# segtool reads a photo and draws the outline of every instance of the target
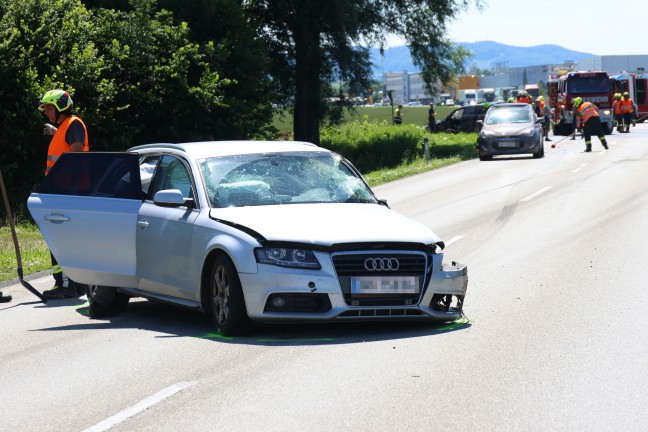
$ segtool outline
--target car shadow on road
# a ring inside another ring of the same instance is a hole
[[[111,329],[130,329],[134,328],[155,332],[154,338],[167,338],[190,337],[218,343],[272,346],[285,346],[347,344],[404,339],[438,335],[470,328],[472,324],[466,319],[454,322],[436,324],[421,322],[360,322],[328,323],[270,324],[257,325],[252,335],[235,337],[223,336],[217,332],[206,314],[159,303],[142,300],[131,301],[125,311],[116,317],[101,319],[89,319],[86,324],[76,324],[34,330],[40,331],[90,330]],[[88,316],[88,303],[76,308],[77,313]]]

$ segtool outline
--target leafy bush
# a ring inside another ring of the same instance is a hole
[[[351,161],[362,173],[382,168],[389,168],[397,166],[404,161],[411,161],[421,144],[424,136],[424,131],[419,127],[411,125],[403,125],[397,126],[389,125],[385,122],[370,122],[365,118],[363,122],[356,121],[335,127],[323,128],[320,133],[320,145],[338,153]]]
[[[403,164],[411,163],[416,157],[423,155],[423,141],[427,136],[430,150],[430,158],[456,158],[463,160],[474,158],[476,154],[474,149],[476,140],[476,134],[431,134],[421,127],[413,125],[391,125],[386,122],[369,122],[365,116],[364,122],[355,121],[334,127],[322,128],[320,135],[320,145],[333,151],[348,159],[363,173],[384,169],[394,168]]]

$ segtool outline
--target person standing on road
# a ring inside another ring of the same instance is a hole
[[[634,105],[633,101],[630,97],[629,92],[623,92],[623,97],[619,103],[624,125],[624,132],[629,133],[630,125],[633,119]]]
[[[613,113],[617,128],[618,133],[623,131],[623,118],[620,105],[621,93],[614,93],[613,109]]]
[[[395,112],[394,120],[394,124],[398,125],[402,124],[402,114],[403,106],[400,104],[399,104]]]
[[[543,122],[542,126],[544,139],[546,141],[552,141],[548,136],[550,125],[550,110],[544,101],[544,97],[542,95],[537,98],[535,106],[535,111],[538,118],[542,118]]]
[[[573,99],[573,104],[575,108],[575,120],[578,116],[582,121],[582,126],[586,147],[585,152],[591,152],[591,138],[593,134],[597,135],[606,151],[608,147],[600,119],[597,107],[590,102],[584,102],[580,96]]]
[[[430,102],[430,104],[428,112],[428,130],[431,132],[435,132],[436,126],[436,115],[434,107],[434,103]]]
[[[38,109],[46,116],[49,122],[44,125],[43,134],[52,136],[48,150],[45,173],[46,176],[59,157],[66,152],[74,152],[89,151],[88,135],[86,127],[82,120],[76,114],[73,109],[73,102],[70,94],[62,89],[51,90],[44,94],[39,103]],[[52,289],[44,291],[43,296],[49,299],[59,299],[69,297],[76,297],[84,293],[77,293],[77,285],[65,275],[54,256],[50,252],[54,281],[54,285]]]

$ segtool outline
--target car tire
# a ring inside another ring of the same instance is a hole
[[[122,293],[116,292],[112,304],[107,306],[111,306],[116,308],[120,311],[123,311],[127,306],[130,300],[131,296]],[[93,304],[95,296],[95,292],[99,285],[86,285],[86,294],[89,304]]]
[[[533,158],[542,158],[544,154],[544,147],[542,143],[542,141],[541,140],[538,149],[534,154],[533,152]]]
[[[488,161],[492,160],[492,156],[490,155],[481,155],[480,153],[479,158],[479,160],[482,161]]]
[[[220,254],[215,259],[212,265],[209,282],[209,309],[212,320],[219,333],[224,336],[235,336],[249,334],[252,329],[252,323],[248,316],[240,280],[238,274],[234,265],[230,258],[224,254]]]

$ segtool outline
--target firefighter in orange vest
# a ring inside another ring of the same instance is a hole
[[[585,152],[591,152],[591,137],[595,134],[599,139],[604,147],[607,151],[608,147],[599,116],[598,109],[595,105],[590,102],[584,102],[580,96],[573,99],[573,103],[575,110],[575,116],[580,118],[582,122],[583,133],[585,140],[586,147]]]
[[[621,109],[620,105],[620,101],[622,97],[621,93],[615,93],[614,96],[613,107],[614,117],[616,124],[618,133],[623,131],[623,127],[622,125],[623,121]]]
[[[532,102],[527,93],[525,92],[521,92],[518,97],[517,100],[518,103],[524,103],[531,104]]]
[[[625,134],[630,132],[629,128],[632,121],[632,117],[634,110],[634,104],[632,100],[629,95],[629,92],[624,92],[623,97],[620,101],[620,105],[621,113],[623,118],[624,128]]]
[[[46,176],[61,154],[68,152],[89,151],[87,128],[84,123],[73,111],[73,102],[68,92],[58,89],[49,91],[41,98],[38,108],[47,118],[49,123],[45,124],[43,131],[44,135],[54,135],[49,145],[47,157],[45,174]],[[49,299],[57,299],[69,297],[77,297],[84,292],[77,293],[77,285],[65,275],[52,254],[51,253],[52,270],[55,283],[52,289],[44,291],[43,295]]]

